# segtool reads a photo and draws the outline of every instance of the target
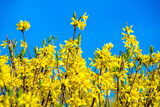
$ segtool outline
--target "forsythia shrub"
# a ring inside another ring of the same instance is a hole
[[[150,46],[150,54],[144,55],[138,45],[139,43],[131,30],[132,26],[128,27],[127,24],[123,29],[124,33],[122,33],[123,37],[122,39],[124,43],[126,48],[125,52],[121,51],[121,55],[113,55],[110,50],[112,49],[113,45],[112,43],[108,43],[103,46],[101,51],[98,47],[94,54],[94,59],[89,58],[91,61],[90,66],[91,64],[92,68],[87,67],[85,59],[81,56],[82,51],[80,47],[81,45],[81,34],[79,34],[77,38],[75,38],[76,30],[77,26],[80,30],[84,30],[88,16],[86,16],[86,13],[78,19],[74,11],[71,24],[73,25],[74,31],[73,39],[70,38],[65,44],[60,44],[60,50],[56,52],[54,44],[56,38],[50,36],[48,42],[44,39],[42,48],[38,49],[38,47],[34,47],[35,56],[31,59],[25,38],[24,31],[30,28],[29,22],[25,21],[21,21],[17,25],[17,30],[21,31],[24,37],[24,41],[21,40],[22,51],[16,55],[16,46],[17,42],[14,40],[10,40],[8,39],[1,44],[4,49],[7,45],[9,52],[9,56],[5,55],[0,55],[0,92],[2,93],[0,97],[0,107],[5,107],[14,106],[12,107],[22,106],[29,107],[52,106],[63,107],[61,106],[82,107],[98,107],[109,107],[114,106],[121,107],[148,107],[152,106],[156,107],[160,106],[160,54],[158,50],[157,53],[153,53],[153,48],[154,47]],[[109,96],[111,92],[115,93],[114,100],[111,104]],[[29,55],[29,60],[26,56],[27,50]]]

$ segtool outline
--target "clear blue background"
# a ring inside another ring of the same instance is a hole
[[[0,43],[2,43],[2,40],[6,40],[6,35],[8,35],[10,39],[16,38],[16,40],[20,46],[20,41],[23,37],[21,32],[17,30],[16,24],[21,20],[25,20],[29,21],[31,26],[29,30],[25,32],[26,38],[31,55],[34,55],[34,46],[41,47],[43,39],[47,38],[51,35],[59,36],[55,45],[57,45],[57,49],[59,49],[59,43],[64,44],[64,40],[68,40],[70,36],[73,37],[73,26],[70,24],[73,11],[76,11],[77,16],[79,17],[85,13],[86,11],[89,16],[87,21],[87,25],[83,31],[81,31],[83,39],[82,42],[83,57],[88,61],[88,57],[93,57],[93,53],[97,48],[101,48],[105,43],[112,42],[114,46],[113,51],[112,49],[113,54],[119,54],[119,50],[124,50],[123,46],[124,46],[123,42],[121,41],[122,35],[121,36],[122,29],[125,25],[126,22],[128,22],[128,26],[133,25],[133,29],[138,40],[140,44],[140,48],[143,49],[143,53],[145,54],[149,53],[149,46],[150,44],[154,46],[154,50],[160,50],[160,39],[159,35],[160,29],[160,2],[157,0],[87,0],[83,0],[79,1],[73,0],[25,0],[27,1],[21,0],[0,0]],[[3,50],[1,54],[5,54],[7,52]],[[77,31],[78,36],[79,31]],[[0,48],[2,51],[2,46]]]
[[[159,35],[160,29],[160,4],[159,0],[87,0],[51,0],[25,0],[27,1],[21,0],[0,0],[0,45],[2,42],[2,40],[6,40],[6,35],[8,35],[10,40],[11,39],[15,38],[20,46],[20,41],[23,37],[21,32],[17,30],[16,24],[21,20],[29,21],[31,26],[29,30],[25,34],[27,42],[30,52],[33,57],[34,53],[34,46],[42,47],[43,39],[46,38],[46,39],[51,35],[59,36],[55,44],[57,47],[57,51],[59,48],[59,44],[64,44],[64,40],[68,40],[68,39],[73,37],[73,26],[69,24],[71,23],[71,18],[73,14],[73,11],[76,11],[78,18],[86,12],[89,16],[87,21],[87,25],[83,31],[78,30],[76,36],[80,31],[83,37],[82,42],[82,49],[83,53],[82,55],[86,60],[88,66],[90,62],[87,57],[93,58],[93,53],[97,48],[101,48],[104,44],[111,42],[115,46],[112,50],[113,54],[119,54],[120,50],[124,50],[124,45],[121,39],[124,35],[121,35],[122,29],[125,25],[126,22],[128,22],[128,26],[133,25],[134,34],[136,36],[143,54],[149,54],[149,45],[154,46],[154,52],[160,49],[160,39]],[[5,54],[8,52],[6,49],[1,52],[1,54]],[[0,50],[2,50],[2,47],[0,47]],[[20,48],[17,49],[20,51]]]

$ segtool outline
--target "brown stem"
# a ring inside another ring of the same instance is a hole
[[[48,94],[46,103],[45,107],[47,107],[49,99],[49,96],[51,92],[51,90],[49,88],[49,93]],[[52,82],[53,82],[55,73],[54,71],[52,78]],[[42,106],[43,106],[43,105],[42,104]]]
[[[93,98],[93,101],[91,107],[93,107],[94,103],[96,98]]]
[[[30,60],[31,58],[31,56],[27,45],[27,49],[29,56]],[[22,30],[24,41],[26,42],[25,36],[23,31]]]
[[[2,86],[1,90],[4,96],[5,96],[4,88]]]
[[[99,69],[98,72],[98,87],[101,93],[101,90],[99,78],[100,74]],[[100,92],[98,96],[99,98],[99,106],[101,107],[101,103],[100,94]]]
[[[46,103],[45,107],[47,107],[48,102],[49,100],[50,90],[49,88],[49,93],[48,94]]]
[[[151,82],[155,80],[155,70],[156,70],[154,66],[155,65],[152,65],[153,69],[153,73]],[[150,98],[146,103],[146,107],[150,107],[149,106],[152,102],[152,98]],[[152,88],[151,87],[149,91],[151,97],[151,93],[154,91],[154,87],[152,92]]]
[[[35,72],[33,83],[33,88],[35,86],[37,78],[37,74],[38,70],[37,71],[38,67]]]
[[[79,47],[75,48],[78,49],[76,51],[76,55],[78,55],[78,53]]]
[[[138,72],[141,68],[138,68],[136,71],[136,73],[132,83],[131,88],[129,92],[129,94],[130,94],[133,88],[133,86],[135,82],[136,77]],[[128,100],[125,105],[128,107],[128,104],[127,106],[128,102]]]
[[[147,77],[147,69],[146,67],[145,77]]]
[[[42,105],[43,107],[44,103],[45,101],[43,96]]]
[[[119,77],[117,75],[117,107],[119,106]]]
[[[52,84],[53,82],[55,73],[54,71],[52,78]]]
[[[62,84],[61,80],[59,67],[58,62],[57,65],[58,71],[60,82]]]
[[[15,71],[17,70],[16,67],[15,63],[14,58],[13,46],[15,41],[15,37],[14,40],[13,39],[11,44],[11,40],[8,39],[8,36],[6,36],[7,38],[7,43],[8,41],[10,55],[11,61],[12,65],[11,63],[12,68],[11,71],[11,75],[13,72],[13,77],[15,77]],[[17,87],[16,85],[14,88],[13,86],[12,95],[14,91]]]
[[[133,86],[135,82],[136,76],[139,70],[136,70],[136,73],[134,78],[132,84],[129,94],[130,94],[133,88]]]
[[[24,74],[23,78],[23,82],[24,94],[26,90],[26,74],[25,76],[26,66],[24,62],[24,71],[23,76]]]
[[[37,84],[37,79],[39,74],[40,73],[38,72],[43,70],[43,68],[42,66],[40,70],[40,68],[36,68],[35,75],[34,76],[33,87]]]
[[[130,76],[131,76],[131,78],[134,78],[132,77],[132,72],[131,72],[131,69],[129,68]],[[129,67],[129,66],[128,66]]]
[[[63,97],[62,101],[62,105],[65,101],[66,107],[68,107],[67,103],[66,102],[64,90],[65,90],[65,86],[66,85],[62,84],[60,75],[59,64],[57,62],[57,66],[59,77],[61,85],[62,97]],[[64,100],[64,101],[63,102],[63,100]]]
[[[12,93],[13,94],[17,87],[16,85],[14,88],[13,86]]]
[[[148,71],[149,72],[151,71],[148,69],[146,64],[144,63],[145,66]]]
[[[75,40],[76,29],[76,25],[74,25],[74,31],[73,40]]]
[[[49,93],[47,99],[47,101],[45,102],[47,102],[45,106],[47,107],[47,104],[49,100],[50,89],[49,88]],[[52,78],[52,84],[53,82],[55,73],[54,71]],[[43,96],[42,105],[42,107],[45,101]],[[43,94],[43,93],[42,92],[42,94]]]
[[[101,84],[99,80],[99,76],[102,75],[103,62],[102,58],[101,57],[102,62],[101,63],[101,68],[100,72],[97,73],[99,73],[98,78],[98,86],[100,90],[99,99],[99,106],[101,107],[101,101],[100,97],[101,93]],[[99,70],[98,69],[98,71],[99,71]]]
[[[108,107],[110,107],[109,96],[108,89],[107,92],[107,97],[108,103]]]
[[[11,75],[13,72],[13,77],[15,77],[15,72],[16,68],[14,60],[14,55],[13,51],[14,39],[11,44],[11,40],[8,39],[8,35],[7,37],[8,47],[9,48],[10,56],[11,64],[12,68],[11,71]]]
[[[153,74],[152,81],[156,80],[155,79],[155,73],[156,69],[155,69],[154,65],[152,65],[153,69]]]
[[[96,67],[94,70],[95,73],[96,69]]]
[[[26,90],[26,76],[24,76],[23,78],[23,82],[24,94]]]
[[[69,66],[68,61],[69,63],[69,52],[67,58],[66,70],[68,70]]]

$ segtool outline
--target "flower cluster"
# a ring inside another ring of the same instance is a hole
[[[21,41],[21,46],[19,47],[22,47],[27,48],[27,43],[22,40]]]
[[[16,24],[17,26],[17,30],[19,30],[23,32],[26,30],[27,31],[30,27],[30,26],[29,22],[25,21],[23,23],[22,19],[20,22]]]
[[[85,12],[79,19],[76,19],[77,16],[76,15],[74,11],[73,17],[70,19],[74,22],[70,22],[72,23],[70,24],[74,26],[74,29],[77,25],[80,30],[84,30],[84,28],[86,25],[86,21],[88,17],[88,15],[87,17]],[[83,22],[82,20],[83,18]]]
[[[79,106],[94,107],[104,107],[102,106],[109,107],[113,106],[122,107],[120,106],[127,107],[137,106],[144,107],[142,106],[148,107],[152,106],[156,107],[160,106],[160,62],[160,54],[158,50],[157,53],[152,52],[154,47],[150,46],[150,53],[146,55],[142,54],[142,50],[138,46],[139,42],[135,39],[137,38],[133,35],[132,26],[128,28],[127,24],[123,29],[124,33],[122,33],[126,51],[121,51],[120,55],[115,55],[110,51],[113,47],[113,43],[107,43],[103,46],[101,50],[97,48],[97,49],[94,53],[94,58],[89,58],[91,62],[89,67],[86,66],[86,60],[82,57],[81,42],[81,36],[79,33],[78,38],[66,40],[64,44],[60,44],[60,50],[56,51],[55,48],[54,43],[57,38],[50,36],[48,42],[44,39],[43,43],[43,47],[35,47],[34,50],[35,54],[33,58],[27,59],[26,54],[27,44],[21,40],[21,46],[19,46],[24,48],[16,55],[16,41],[8,39],[1,44],[2,48],[8,47],[9,52],[9,56],[5,55],[0,55],[0,91],[2,95],[0,95],[0,107],[19,106],[23,106],[27,107],[32,106],[39,107],[43,106],[48,107],[48,106],[69,107],[67,106],[75,107]],[[73,22],[71,24],[76,27],[77,25],[80,29],[84,29],[88,16],[85,17],[86,13],[77,20],[74,12],[74,17],[72,17]],[[18,30],[24,31],[28,29],[26,22],[25,21],[25,25],[22,21],[18,25]],[[114,93],[113,98],[109,97],[110,93]],[[81,21],[82,18],[85,21]]]

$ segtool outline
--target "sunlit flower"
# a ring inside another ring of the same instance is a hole
[[[7,41],[1,41],[4,43],[0,45],[1,46],[3,46],[3,50],[6,46],[7,45]]]
[[[21,41],[21,46],[19,47],[22,47],[27,48],[27,43],[22,40]]]
[[[23,33],[26,29],[26,32],[30,27],[30,26],[29,22],[25,21],[23,22],[21,19],[20,22],[16,24],[17,26],[17,30],[21,30]]]

